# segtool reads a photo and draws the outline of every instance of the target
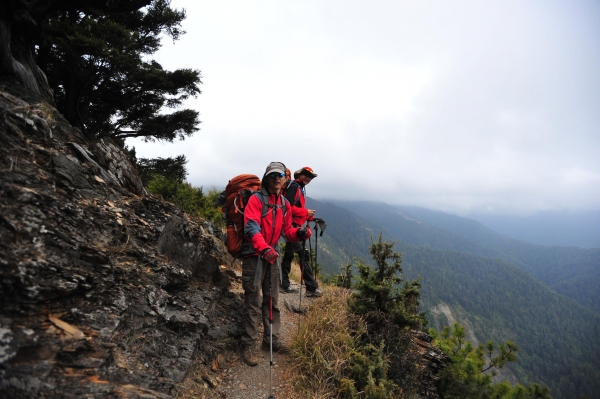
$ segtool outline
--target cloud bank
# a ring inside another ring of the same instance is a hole
[[[193,138],[175,144],[147,143],[130,140],[141,157],[187,155],[190,182],[196,186],[221,186],[238,173],[262,174],[269,161],[283,161],[293,170],[309,164],[320,175],[307,189],[314,198],[374,199],[392,203],[415,205],[461,213],[472,212],[514,213],[556,209],[600,209],[600,50],[600,3],[589,1],[533,1],[457,2],[315,1],[203,2],[173,0],[172,6],[186,9],[188,15],[183,27],[188,33],[174,45],[167,42],[155,58],[166,68],[201,68],[203,75],[202,96],[186,104],[201,112],[201,129]]]

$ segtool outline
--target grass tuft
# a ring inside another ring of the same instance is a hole
[[[352,358],[353,349],[365,328],[364,321],[360,318],[350,313],[348,309],[348,298],[351,294],[349,290],[338,288],[332,288],[325,291],[324,296],[314,301],[308,309],[307,315],[303,317],[298,331],[292,338],[291,350],[293,359],[295,380],[294,385],[309,397],[322,399],[339,397],[341,382]]]

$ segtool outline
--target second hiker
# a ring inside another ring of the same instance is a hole
[[[318,176],[311,167],[306,166],[294,173],[295,180],[288,186],[285,196],[291,204],[292,212],[292,223],[294,227],[300,227],[306,222],[314,219],[315,210],[306,209],[305,186]],[[288,241],[286,245],[284,257],[282,263],[282,275],[281,292],[298,292],[290,286],[289,274],[291,270],[291,264],[295,253],[299,254],[301,265],[300,265],[306,287],[306,297],[318,296],[322,296],[322,292],[317,288],[319,287],[309,263],[309,256],[308,251],[303,251],[303,247],[301,242],[292,242]]]

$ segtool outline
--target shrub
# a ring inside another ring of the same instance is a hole
[[[424,313],[418,313],[420,294],[420,282],[416,280],[411,282],[404,281],[402,277],[401,255],[393,250],[394,242],[383,241],[381,233],[377,242],[371,241],[370,251],[376,264],[375,269],[360,259],[355,258],[358,275],[354,286],[357,292],[350,300],[350,307],[355,313],[365,315],[368,319],[373,317],[379,319],[378,312],[384,315],[393,323],[401,327],[420,329],[426,324],[426,318]],[[393,261],[390,265],[389,260]]]
[[[495,345],[492,341],[475,346],[466,340],[465,328],[455,322],[452,327],[445,327],[440,334],[431,328],[430,333],[434,338],[434,344],[446,353],[451,360],[440,373],[439,389],[445,399],[475,399],[483,397],[494,399],[551,399],[549,388],[535,383],[528,387],[518,384],[513,387],[506,381],[493,384],[493,377],[497,375],[497,370],[503,368],[507,363],[516,361],[518,349],[516,345],[509,341]]]
[[[187,182],[182,182],[160,175],[154,175],[145,188],[151,193],[160,195],[166,200],[174,203],[183,211],[191,215],[198,216],[211,221],[214,224],[219,227],[225,227],[225,222],[220,209],[216,204],[216,199],[220,192],[213,187],[205,194],[202,187],[195,187]]]

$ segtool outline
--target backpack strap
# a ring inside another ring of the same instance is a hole
[[[290,180],[286,182],[286,186],[284,192],[288,192],[287,191],[291,185],[296,181],[294,180]]]
[[[290,181],[286,189],[286,199],[288,191],[292,185],[295,185],[297,190],[303,193],[304,193],[303,189],[300,185],[299,183],[294,180]],[[298,203],[299,201],[295,199],[295,194],[294,197],[294,201],[289,201],[292,206],[298,206]]]
[[[281,202],[282,204],[283,216],[285,217],[286,213],[287,215],[286,203],[288,203],[288,200],[282,195],[280,195]]]
[[[285,216],[287,211],[286,204],[287,200],[284,195],[280,194],[278,194],[278,199],[280,204],[268,204],[268,201],[264,201],[264,197],[268,198],[269,194],[264,188],[261,188],[261,193],[263,196],[262,201],[263,199],[263,214],[266,214],[266,208],[281,208],[283,212],[284,217]]]

